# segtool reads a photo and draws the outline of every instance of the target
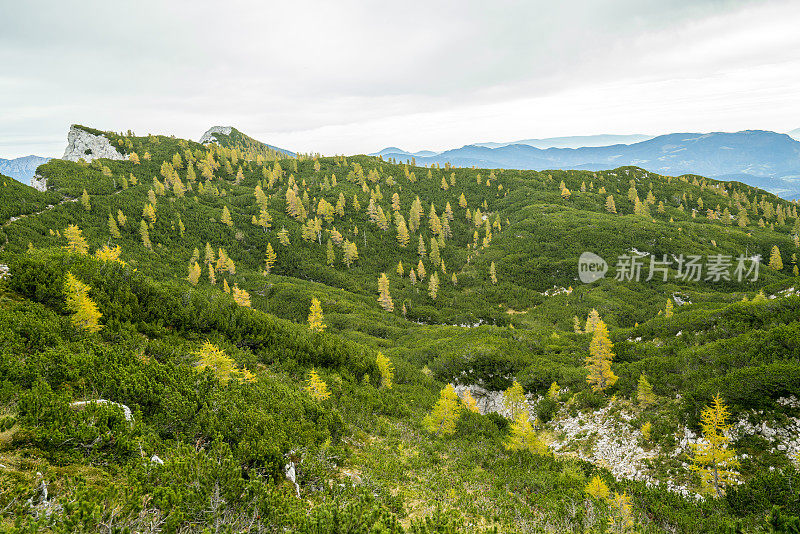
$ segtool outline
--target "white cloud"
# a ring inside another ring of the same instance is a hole
[[[543,2],[413,1],[400,4],[347,0],[343,2],[142,2],[126,5],[95,1],[86,3],[28,2],[0,7],[0,158],[31,153],[60,155],[69,123],[78,122],[106,129],[169,133],[196,139],[211,124],[231,124],[264,141],[298,150],[344,153],[368,152],[391,144],[409,149],[447,148],[471,142],[560,135],[758,128],[790,130],[800,110],[795,96],[800,85],[800,34],[793,26],[800,17],[800,5],[792,1],[640,0]]]

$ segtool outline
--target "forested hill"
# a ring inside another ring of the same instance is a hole
[[[0,260],[10,268],[0,287],[0,509],[4,528],[89,532],[111,524],[139,531],[185,532],[226,525],[234,531],[401,532],[592,530],[611,521],[648,531],[725,532],[738,522],[750,530],[800,514],[800,500],[789,489],[800,482],[793,456],[800,452],[798,438],[742,433],[730,444],[741,456],[735,482],[713,494],[694,470],[688,438],[702,431],[703,411],[719,392],[735,419],[789,430],[799,419],[800,363],[796,256],[800,229],[797,206],[751,186],[690,175],[669,178],[629,166],[607,171],[538,171],[410,166],[368,156],[293,156],[232,129],[206,144],[163,136],[102,133],[126,160],[52,161],[38,168],[49,189],[42,193],[16,183],[4,182]],[[595,388],[586,362],[598,317],[607,325],[613,382]],[[628,432],[642,453],[632,475],[610,465],[607,440]],[[588,251],[608,261],[607,276],[588,285],[579,280],[578,259]],[[520,394],[531,423],[523,423],[491,400],[508,388]],[[731,262],[725,277],[707,269],[694,279],[678,257]],[[448,404],[449,384],[470,387],[478,401],[475,411]],[[762,256],[759,273],[737,278],[736,265]],[[643,403],[640,378],[647,377],[658,402]],[[643,265],[639,280],[617,267],[633,260]],[[568,430],[581,417],[590,420],[583,435]],[[654,260],[671,263],[648,280]],[[603,425],[592,431],[594,414],[604,414]],[[612,495],[596,496],[599,481]]]

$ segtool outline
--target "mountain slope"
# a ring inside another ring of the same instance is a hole
[[[273,157],[277,154],[285,156],[294,157],[296,154],[290,151],[260,142],[232,127],[214,126],[205,132],[200,139],[200,143],[203,144],[214,142],[225,148],[237,149],[244,152],[253,154],[253,158],[260,154],[263,157]]]
[[[31,179],[34,175],[38,167],[52,158],[41,157],[32,155],[31,156],[21,157],[13,159],[4,159],[0,158],[0,173],[9,176],[22,183],[29,184]]]
[[[50,190],[43,194],[29,188],[0,190],[4,204],[26,194],[37,207],[21,220],[3,215],[1,261],[10,266],[10,278],[0,283],[0,463],[0,499],[30,531],[37,517],[53,530],[144,529],[154,522],[178,531],[223,525],[233,531],[329,532],[344,525],[394,532],[514,531],[601,531],[614,514],[608,506],[585,495],[592,476],[631,497],[631,518],[646,532],[727,532],[740,520],[745,529],[761,528],[773,504],[796,516],[800,506],[791,490],[800,480],[790,457],[800,446],[791,433],[799,412],[784,400],[800,387],[796,253],[797,206],[750,186],[689,175],[673,178],[630,166],[607,171],[521,171],[407,166],[365,156],[273,158],[239,149],[162,136],[134,137],[104,132],[109,142],[136,160],[52,161],[40,168]],[[732,444],[742,455],[741,486],[731,487],[722,499],[695,499],[700,483],[687,466],[700,409],[719,391],[737,419],[777,433],[742,432]],[[649,281],[613,277],[619,256],[659,259],[676,255],[768,257],[776,245],[784,261],[780,269],[763,268],[755,281],[680,278],[677,264]],[[617,383],[600,394],[587,385],[584,363],[592,337],[583,320],[595,308],[610,328]],[[502,392],[518,380],[538,438],[553,445],[545,455],[507,448],[513,424],[502,412]],[[452,434],[431,430],[426,419],[447,383],[472,387],[482,413],[462,410]],[[76,329],[64,295],[67,272],[83,282],[102,316],[97,334]],[[236,369],[247,369],[256,381],[234,379],[197,366],[206,341],[229,355]],[[590,285],[578,281],[578,258],[588,250],[609,261],[609,274]],[[637,382],[643,373],[651,378],[658,402],[647,409],[637,403]],[[65,228],[76,224],[87,241],[88,254],[65,251]],[[317,333],[308,328],[312,298],[320,302],[325,330]],[[314,398],[307,389],[312,372],[327,384],[329,398]],[[92,257],[104,245],[120,246],[120,262]],[[389,388],[377,360],[379,350],[395,367]],[[380,275],[385,273],[393,309],[378,300]],[[100,398],[130,408],[133,423],[113,404],[75,404]],[[626,469],[640,449],[649,455],[649,464]],[[571,432],[574,420],[603,420]],[[653,427],[649,439],[640,430],[646,422]],[[674,317],[666,314],[669,299],[675,302]]]

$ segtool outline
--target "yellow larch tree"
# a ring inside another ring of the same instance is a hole
[[[503,406],[508,418],[514,421],[520,413],[528,413],[529,406],[522,386],[516,379],[511,386],[503,392]]]
[[[510,429],[510,433],[505,442],[504,445],[507,450],[518,450],[527,451],[533,454],[542,455],[548,453],[548,446],[537,434],[531,422],[529,413],[526,410],[519,413],[514,419]]]
[[[592,387],[593,391],[603,391],[607,388],[615,384],[618,378],[611,369],[611,362],[613,358],[612,344],[609,338],[608,330],[605,323],[601,320],[599,320],[594,330],[593,336],[589,348],[589,354],[585,359],[586,367],[588,371],[587,381]]]
[[[606,500],[611,495],[607,485],[599,475],[595,475],[587,484],[584,489],[584,492],[588,494],[593,498],[597,500]]]
[[[584,328],[585,333],[593,333],[597,325],[600,320],[600,316],[597,310],[593,308],[589,313],[586,320],[585,329]]]
[[[637,401],[642,408],[646,408],[655,404],[656,398],[651,385],[644,374],[641,374],[638,380],[636,395]]]
[[[430,297],[434,300],[436,300],[438,293],[440,283],[439,280],[438,272],[434,272],[429,279],[428,292]]]
[[[496,269],[495,263],[493,260],[490,265],[489,273],[490,275],[490,280],[494,286],[497,284]]]
[[[319,401],[323,401],[331,396],[326,384],[315,370],[312,369],[309,373],[309,377],[307,380],[306,385],[303,389],[315,399]]]
[[[724,487],[736,482],[739,475],[736,470],[739,466],[735,450],[730,447],[730,439],[727,434],[732,425],[728,421],[730,414],[718,393],[713,399],[711,406],[706,406],[701,413],[701,425],[703,437],[693,446],[694,454],[690,468],[700,476],[703,491],[707,493],[714,492],[718,498],[724,494]]]
[[[81,203],[86,211],[90,211],[91,207],[90,198],[85,188],[83,191],[81,197]]]
[[[71,323],[76,327],[94,333],[99,331],[102,327],[98,321],[102,315],[94,301],[87,295],[91,288],[90,286],[82,282],[68,272],[66,275],[64,283],[64,291],[66,298],[66,308],[71,314]]]
[[[322,332],[326,327],[323,321],[323,313],[320,302],[316,297],[312,298],[308,319],[309,329],[315,332]]]
[[[664,317],[667,318],[672,318],[674,313],[674,308],[673,301],[670,297],[666,302]]]
[[[377,300],[380,306],[385,310],[390,312],[394,310],[394,305],[389,292],[389,281],[386,273],[382,273],[379,278],[378,283],[378,287],[379,295]]]
[[[613,496],[609,501],[609,505],[611,512],[611,516],[609,519],[609,527],[611,531],[620,534],[631,532],[635,524],[633,516],[631,498],[624,491],[621,495],[615,491]]]
[[[194,287],[198,284],[201,273],[201,268],[197,262],[193,262],[188,269],[188,274],[187,279]]]
[[[462,398],[462,402],[465,408],[469,411],[475,413],[480,413],[479,408],[475,399],[471,393],[470,389],[466,389],[463,394]]]
[[[76,225],[70,225],[63,231],[63,235],[67,240],[67,244],[64,249],[74,252],[85,254],[88,252],[88,245],[85,239],[82,235],[81,229]]]
[[[191,354],[197,356],[198,360],[195,370],[200,372],[206,369],[210,369],[217,379],[225,383],[232,378],[244,382],[254,382],[256,379],[252,373],[246,369],[238,369],[233,359],[224,352],[226,351],[207,341],[197,350]]]
[[[461,407],[458,397],[452,384],[449,384],[441,390],[439,399],[430,414],[426,415],[423,420],[423,424],[426,430],[430,433],[438,435],[451,435],[455,433],[456,425],[460,415]]]
[[[115,218],[109,213],[108,222],[109,231],[112,237],[117,239],[121,238],[121,234]]]
[[[126,263],[120,260],[121,250],[119,246],[110,247],[109,245],[105,245],[95,251],[95,257],[103,261],[109,262],[110,261],[115,261],[123,264]]]
[[[221,217],[221,222],[228,226],[229,227],[233,227],[233,223],[230,212],[227,206],[224,206],[223,209]]]
[[[265,256],[265,268],[266,274],[270,273],[277,259],[277,256],[270,242],[267,245]]]
[[[376,358],[376,362],[381,378],[381,387],[388,389],[392,389],[392,383],[394,376],[394,368],[389,358],[379,351]]]
[[[772,246],[768,267],[774,270],[779,271],[783,269],[783,263],[780,251],[777,246]]]
[[[238,284],[234,284],[234,286],[232,289],[232,294],[235,302],[240,306],[250,308],[251,306],[250,294],[245,290],[239,288]]]

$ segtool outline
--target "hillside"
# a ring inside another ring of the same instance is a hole
[[[259,155],[263,157],[273,156],[278,154],[295,158],[296,154],[290,151],[260,142],[244,134],[235,128],[231,127],[214,126],[205,132],[201,137],[199,141],[201,144],[216,143],[225,148],[236,149],[254,159]]]
[[[372,156],[296,157],[257,144],[233,128],[206,144],[164,136],[139,137],[86,130],[105,138],[124,159],[53,160],[39,168],[48,191],[7,183],[1,191],[3,204],[0,260],[11,272],[0,284],[0,525],[15,532],[130,529],[136,532],[218,530],[272,532],[534,532],[605,531],[610,521],[646,532],[755,532],[799,515],[797,456],[800,452],[800,284],[796,262],[800,224],[796,205],[741,182],[723,182],[692,174],[666,177],[632,165],[608,170],[510,170],[398,164]],[[734,428],[731,445],[741,459],[736,481],[716,496],[689,467],[704,410],[718,392],[729,407]],[[592,309],[608,324],[616,382],[600,392],[589,386],[585,364],[593,338]],[[427,420],[448,383],[476,398],[476,410],[462,409],[451,428]],[[663,278],[615,279],[618,261],[673,259]],[[516,422],[501,394],[516,383],[522,388],[520,404],[531,415],[528,446],[514,446]],[[707,271],[693,281],[676,257],[731,258],[730,280]],[[589,251],[608,261],[609,274],[589,285],[579,281],[578,257]],[[585,488],[597,476],[631,503],[590,497]],[[737,257],[750,266],[754,255],[764,257],[757,279],[735,277]],[[99,328],[92,328],[91,305],[71,313],[87,297],[98,306]],[[653,401],[644,403],[638,385],[643,375],[652,383]],[[70,301],[64,296],[74,279],[89,287]],[[318,395],[320,379],[330,395]]]

